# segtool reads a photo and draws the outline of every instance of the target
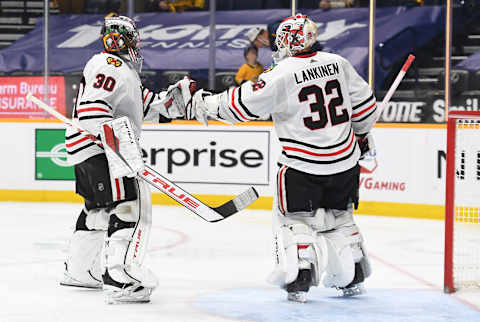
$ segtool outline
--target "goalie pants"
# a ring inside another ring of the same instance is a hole
[[[76,190],[77,194],[81,195],[85,200],[85,206],[87,210],[102,208],[112,208],[124,201],[132,201],[137,199],[136,179],[127,177],[111,179],[106,155],[102,153],[94,156],[75,166]]]
[[[310,212],[320,208],[330,209],[347,210],[353,202],[356,210],[358,204],[359,194],[358,196],[360,168],[358,164],[354,167],[341,173],[329,175],[316,175],[305,173],[289,167],[280,165],[277,177],[277,186],[278,208],[282,213],[287,213]]]

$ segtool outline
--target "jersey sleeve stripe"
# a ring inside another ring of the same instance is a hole
[[[102,112],[106,113],[111,114],[111,111],[100,107],[91,107],[89,108],[82,108],[77,110],[77,113],[93,112],[94,111]]]
[[[351,135],[352,130],[351,126],[347,136],[340,142],[336,144],[328,146],[319,146],[299,141],[287,138],[279,138],[279,142],[284,142],[296,144],[311,148],[318,149],[332,149],[343,145],[347,142]]]
[[[112,119],[114,117],[110,115],[92,115],[88,116],[85,116],[77,118],[81,121],[84,120],[93,119],[108,118]]]
[[[66,135],[65,140],[70,140],[82,134],[79,132],[77,132],[69,136],[67,136]]]
[[[85,136],[85,137],[82,138],[78,140],[71,143],[67,143],[64,145],[68,148],[72,147],[81,143],[89,139],[89,138]]]
[[[343,153],[349,150],[352,146],[354,142],[354,136],[350,134],[351,140],[350,138],[350,143],[345,147],[338,151],[329,153],[318,153],[306,150],[299,148],[284,146],[283,147],[284,150],[289,151],[298,152],[318,157],[329,157],[338,155]]]
[[[143,105],[144,103],[144,106],[147,99],[151,92],[147,89],[145,89],[144,91],[145,95],[144,93]]]
[[[239,115],[246,121],[249,121],[249,119],[244,116],[240,111],[235,104],[235,90],[238,88],[234,87],[232,91],[232,95],[231,102],[232,106],[238,114]]]
[[[374,98],[374,94],[372,93],[370,97],[369,97],[365,100],[358,104],[351,108],[354,110],[355,110],[361,107],[370,101]]]
[[[230,107],[229,109],[230,111],[235,118],[236,119],[240,122],[243,122]]]
[[[361,122],[367,119],[372,115],[375,113],[376,109],[376,108],[367,115],[360,119],[356,120],[353,120],[352,118],[352,122],[359,123],[357,122]]]
[[[68,150],[67,151],[68,154],[71,155],[72,155],[79,152],[92,146],[97,145],[93,142],[90,143],[77,149],[72,151]]]
[[[367,108],[359,112],[352,115],[352,118],[355,118],[360,116],[373,108],[376,108],[376,102],[375,102]]]
[[[242,86],[240,86],[238,90],[238,101],[240,105],[243,109],[247,115],[253,118],[259,118],[259,116],[254,114],[250,112],[244,104],[241,97],[242,97]]]
[[[84,101],[79,103],[79,106],[84,105],[88,105],[92,104],[97,105],[103,105],[108,108],[108,109],[113,110],[110,105],[106,102],[102,100],[96,100],[94,101]]]

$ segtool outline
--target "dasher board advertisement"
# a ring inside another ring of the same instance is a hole
[[[141,142],[143,156],[146,163],[175,182],[182,183],[233,184],[258,185],[269,185],[270,179],[270,131],[250,131],[210,130],[206,129],[178,130],[171,129],[151,129],[143,131]]]
[[[41,99],[44,99],[45,89],[44,78],[41,76],[31,76],[27,77],[19,76],[14,76],[10,77],[0,77],[0,118],[19,118],[36,119],[53,118],[32,102],[26,99],[26,94],[31,93]],[[65,116],[65,82],[63,76],[50,76],[48,82],[48,100],[47,104],[51,106]]]

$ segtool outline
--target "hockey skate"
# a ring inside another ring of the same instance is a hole
[[[63,279],[60,281],[60,285],[65,286],[71,287],[75,287],[91,289],[102,289],[103,285],[103,282],[94,278],[89,270],[89,272],[88,272],[91,278],[89,281],[79,281],[81,280],[75,278],[69,273],[67,268],[67,264],[65,262],[65,269]]]
[[[363,267],[361,263],[355,263],[355,273],[354,278],[351,283],[344,287],[338,287],[337,289],[341,291],[343,297],[348,297],[357,296],[366,293],[366,290],[362,283],[365,279],[365,276]]]
[[[305,303],[307,300],[307,292],[299,291],[295,292],[289,292],[287,298],[288,301],[303,303]]]
[[[105,293],[105,300],[107,304],[135,303],[146,303],[150,302],[150,296],[154,288],[155,287],[147,287],[143,285],[138,281],[134,281],[127,283],[123,283],[115,281],[110,275],[108,268],[103,276],[104,284],[103,289]]]
[[[150,296],[152,292],[152,288],[146,288],[138,284],[134,284],[129,286],[126,284],[124,288],[119,288],[108,285],[104,287],[105,295],[105,302],[108,304],[136,303],[146,303],[150,302]]]
[[[311,269],[301,269],[299,272],[296,280],[285,287],[288,293],[287,300],[295,302],[304,303],[307,301],[307,293],[310,287],[312,279],[311,276]]]
[[[342,296],[345,297],[351,297],[360,295],[366,293],[366,290],[361,282],[357,284],[353,284],[343,288],[336,288],[342,292]]]

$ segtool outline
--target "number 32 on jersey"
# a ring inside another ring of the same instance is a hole
[[[349,117],[347,108],[343,108],[338,114],[337,107],[342,105],[344,100],[342,95],[340,83],[336,78],[327,82],[324,89],[316,85],[312,85],[304,87],[299,92],[298,97],[300,102],[309,102],[309,96],[313,95],[315,99],[313,103],[309,104],[312,113],[317,113],[318,117],[314,120],[313,116],[308,116],[303,119],[305,126],[311,130],[316,130],[324,128],[327,124],[329,119],[330,119],[332,126],[347,122]],[[325,96],[332,95],[334,90],[336,90],[336,97],[331,98],[327,106],[325,106]]]

